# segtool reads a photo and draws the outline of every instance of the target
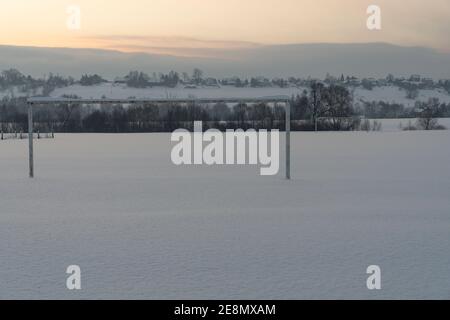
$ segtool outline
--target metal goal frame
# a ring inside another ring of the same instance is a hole
[[[33,152],[34,148],[33,129],[33,107],[36,105],[52,105],[65,103],[66,104],[124,104],[152,103],[159,104],[184,103],[189,103],[196,102],[205,104],[216,103],[280,103],[285,105],[285,132],[286,136],[285,140],[286,144],[285,151],[285,159],[286,163],[285,168],[285,176],[287,180],[291,180],[290,163],[290,134],[291,114],[290,98],[287,96],[270,96],[272,97],[249,98],[222,98],[178,99],[82,99],[34,97],[27,99],[28,111],[28,127],[29,149],[29,177],[34,178],[34,157]]]

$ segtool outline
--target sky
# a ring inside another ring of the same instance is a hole
[[[274,44],[311,43],[351,43],[384,42],[409,46],[425,46],[450,53],[450,0],[249,0],[43,0],[1,0],[0,19],[0,44],[7,45],[99,48],[114,49],[129,52],[141,52],[164,53],[185,56],[196,56],[208,49],[229,49]],[[374,4],[381,8],[382,29],[374,31],[367,30],[367,7]],[[79,28],[73,24],[74,11],[69,10],[74,6],[80,9]]]

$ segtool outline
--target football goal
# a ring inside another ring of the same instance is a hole
[[[245,103],[266,103],[283,104],[285,107],[285,176],[288,181],[291,177],[290,166],[290,126],[291,122],[290,99],[288,96],[269,96],[271,97],[248,98],[222,98],[178,99],[92,99],[58,98],[35,97],[27,99],[28,109],[28,128],[29,150],[29,177],[33,178],[35,173],[34,169],[34,165],[33,148],[34,150],[33,139],[34,134],[33,125],[33,108],[42,105],[56,105],[61,104],[72,105],[91,104],[95,105],[116,104],[128,105],[149,103],[158,104],[188,104],[193,102],[203,104],[224,103],[228,104]]]

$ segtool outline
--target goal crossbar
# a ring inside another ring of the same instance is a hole
[[[128,104],[151,103],[161,104],[180,103],[201,103],[205,104],[212,103],[281,103],[285,105],[285,130],[286,136],[285,140],[286,144],[285,152],[286,156],[286,160],[285,175],[288,180],[291,178],[290,169],[290,126],[291,119],[290,112],[290,97],[286,96],[268,96],[264,97],[245,97],[239,98],[235,97],[221,98],[196,98],[180,99],[176,98],[172,99],[151,98],[139,99],[87,99],[65,98],[33,97],[27,99],[28,109],[29,157],[29,177],[34,178],[33,135],[33,105],[40,105],[73,104]]]
[[[34,97],[27,99],[28,104],[36,104],[45,105],[62,103],[79,104],[108,104],[112,103],[123,104],[152,103],[190,103],[194,102],[203,103],[258,103],[262,102],[271,103],[285,103],[290,101],[290,97],[286,96],[268,96],[264,97],[244,97],[240,98],[236,97],[216,98],[152,98],[135,99],[133,98],[123,99],[112,99],[108,98],[94,99],[60,98]]]

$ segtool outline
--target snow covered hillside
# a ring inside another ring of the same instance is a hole
[[[131,97],[142,98],[189,98],[193,97],[202,98],[227,97],[257,97],[281,95],[291,96],[304,93],[302,92],[308,88],[299,87],[279,88],[274,87],[270,88],[239,88],[228,86],[224,86],[220,88],[206,88],[186,89],[181,86],[172,89],[168,88],[156,87],[144,89],[130,88],[125,85],[115,85],[109,83],[100,85],[88,87],[79,85],[74,85],[69,87],[56,89],[51,94],[52,97],[60,97],[63,95],[76,95],[83,98],[99,98],[103,97],[114,98],[127,98]],[[376,87],[372,90],[366,90],[362,88],[349,88],[354,92],[355,102],[362,102],[383,101],[389,103],[397,103],[402,104],[406,107],[413,107],[416,100],[425,101],[431,98],[437,98],[444,103],[450,103],[450,96],[445,90],[420,90],[417,99],[415,100],[407,99],[405,91],[393,86],[386,86],[384,87]]]
[[[193,89],[186,89],[181,85],[175,88],[156,87],[143,89],[137,88],[131,88],[124,85],[107,83],[95,86],[86,87],[79,85],[74,85],[69,87],[56,89],[51,94],[52,97],[60,97],[63,95],[76,95],[82,98],[100,98],[104,96],[110,98],[127,98],[131,97],[140,98],[196,98],[239,97],[261,97],[268,96],[301,94],[305,88],[238,88],[230,86],[197,88]]]
[[[127,298],[217,299],[362,298],[419,298],[450,299],[450,131],[418,132],[301,132],[292,134],[292,181],[283,180],[281,167],[279,176],[261,177],[254,166],[176,167],[170,161],[170,134],[58,134],[54,140],[40,140],[35,143],[36,179],[27,179],[27,142],[23,140],[0,141],[0,298]],[[82,274],[82,290],[76,292],[65,289],[66,267],[72,264],[80,265]],[[366,287],[366,267],[379,264],[382,272],[382,290],[369,291]]]
[[[140,98],[194,98],[241,97],[257,97],[281,95],[293,96],[292,95],[302,94],[306,87],[295,87],[281,88],[277,87],[261,88],[238,88],[231,86],[223,86],[219,88],[211,87],[203,87],[192,89],[187,89],[180,85],[175,88],[156,87],[143,89],[137,88],[131,88],[121,84],[104,83],[99,85],[91,86],[74,85],[67,87],[55,89],[50,95],[53,97],[60,97],[64,95],[74,95],[84,98],[100,98],[104,97],[113,98],[127,98],[131,97]],[[349,90],[354,93],[355,103],[364,102],[383,101],[387,103],[395,103],[402,104],[406,107],[413,107],[416,101],[426,101],[430,98],[437,98],[443,103],[450,104],[450,94],[444,90],[440,89],[430,90],[419,90],[417,98],[413,100],[406,97],[406,91],[394,86],[384,86],[380,87],[374,87],[373,90],[367,90],[360,87],[350,87]],[[0,98],[8,96],[32,96],[32,93],[23,93],[15,88],[0,92]],[[37,90],[36,94],[40,94],[42,90]]]
[[[406,96],[406,91],[394,86],[385,86],[383,87],[375,87],[371,90],[366,90],[362,88],[354,88],[354,94],[355,102],[374,102],[382,101],[388,103],[395,103],[404,105],[406,107],[414,107],[416,101],[427,101],[431,98],[438,98],[440,102],[448,104],[450,101],[450,94],[444,90],[440,89],[430,90],[419,90],[417,99],[408,99]]]

